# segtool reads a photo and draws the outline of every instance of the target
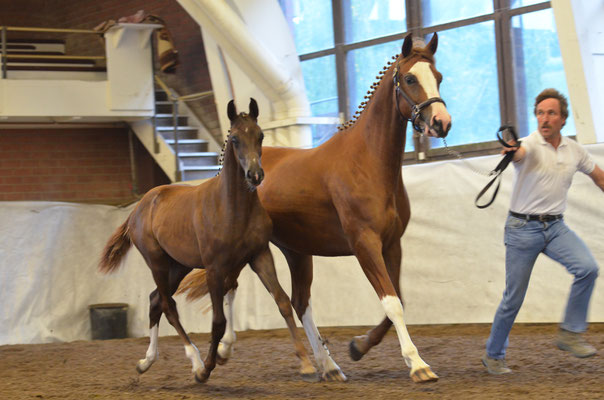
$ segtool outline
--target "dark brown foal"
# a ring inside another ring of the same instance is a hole
[[[116,270],[133,243],[139,250],[151,271],[157,287],[150,295],[150,344],[145,357],[137,363],[137,370],[144,374],[158,357],[158,323],[163,312],[184,342],[186,355],[192,362],[195,380],[205,382],[216,365],[218,345],[225,331],[226,320],[223,308],[224,294],[234,286],[242,268],[248,263],[273,296],[290,331],[301,365],[300,372],[305,379],[316,380],[316,372],[296,331],[290,300],[279,284],[268,244],[273,226],[257,195],[256,188],[263,180],[264,173],[260,163],[263,134],[257,123],[258,110],[257,103],[252,98],[248,113],[237,114],[233,100],[227,107],[231,128],[224,152],[224,165],[219,175],[197,186],[166,185],[152,189],[144,196],[125,222],[118,228],[105,247],[99,267],[101,271],[107,273]],[[194,268],[204,268],[213,308],[212,339],[205,363],[200,358],[199,352],[181,325],[173,296],[184,276]]]

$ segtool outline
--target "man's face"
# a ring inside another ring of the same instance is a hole
[[[548,98],[538,103],[536,111],[536,115],[538,123],[538,130],[546,141],[554,138],[559,135],[561,130],[565,123],[566,119],[561,114],[559,100],[554,98]]]

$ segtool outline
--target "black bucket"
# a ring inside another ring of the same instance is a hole
[[[89,305],[92,339],[95,340],[118,339],[127,338],[127,317],[128,305],[124,303],[108,303],[104,304]]]

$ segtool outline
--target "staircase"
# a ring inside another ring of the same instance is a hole
[[[209,151],[209,141],[200,138],[199,128],[194,126],[189,126],[189,117],[179,112],[177,129],[178,145],[178,155],[181,174],[181,181],[187,181],[205,179],[210,178],[215,176],[221,168],[218,161],[219,154],[217,152]],[[156,88],[155,95],[156,114],[155,118],[156,122],[156,130],[158,134],[158,139],[163,141],[172,148],[176,155],[176,149],[173,122],[173,103],[169,101],[168,96],[161,88]],[[183,109],[179,104],[179,110]]]

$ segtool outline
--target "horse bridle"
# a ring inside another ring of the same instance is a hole
[[[421,112],[430,105],[436,102],[442,103],[446,106],[445,101],[439,97],[432,97],[419,104],[415,103],[400,87],[399,72],[399,61],[394,69],[393,78],[396,102],[397,110],[401,119],[411,121],[413,127],[417,132],[421,133],[422,129],[419,125],[418,120],[422,120],[426,125],[427,123],[421,115]],[[403,98],[407,101],[411,108],[411,117],[407,118],[401,113],[399,103],[399,98],[398,94],[401,94]]]

